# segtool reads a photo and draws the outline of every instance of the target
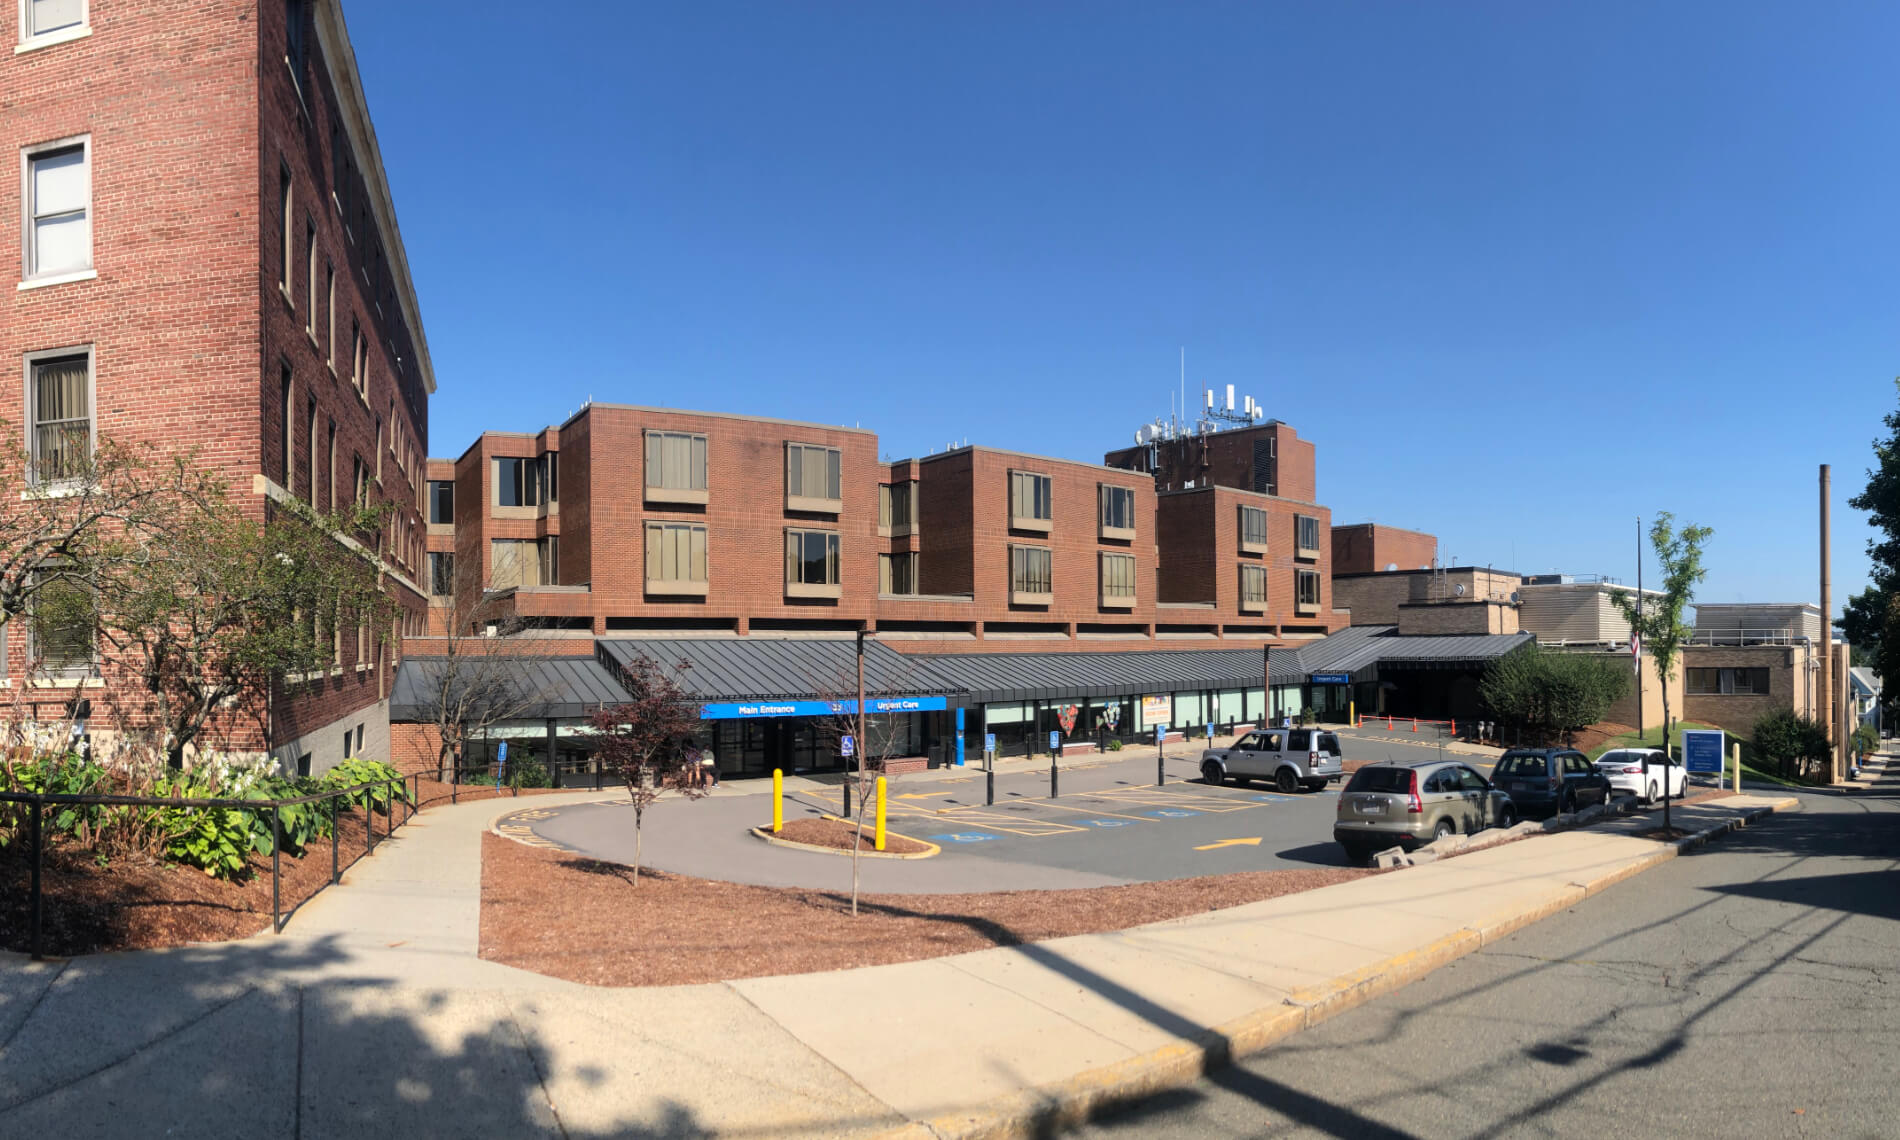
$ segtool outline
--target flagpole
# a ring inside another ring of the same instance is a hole
[[[1641,670],[1640,628],[1632,628],[1632,654],[1637,694],[1638,741],[1642,740],[1646,732],[1644,713],[1644,688]],[[1637,566],[1636,625],[1640,627],[1643,601],[1642,586],[1642,533],[1640,515],[1636,520],[1636,554]]]

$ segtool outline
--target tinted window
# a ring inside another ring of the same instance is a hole
[[[1261,738],[1259,733],[1250,733],[1238,740],[1234,747],[1240,750],[1258,750],[1261,746]]]
[[[1289,750],[1304,751],[1311,749],[1311,730],[1297,729],[1290,731],[1288,739]]]
[[[1318,739],[1318,749],[1331,754],[1340,754],[1340,747],[1336,736],[1330,733],[1322,733]]]
[[[1426,779],[1423,785],[1423,791],[1427,793],[1443,793],[1455,790],[1455,780],[1451,778],[1451,769],[1441,769],[1430,774]]]
[[[1349,792],[1381,792],[1405,794],[1410,792],[1412,771],[1404,768],[1371,766],[1357,770],[1345,790]]]
[[[1484,791],[1487,787],[1487,781],[1476,772],[1468,768],[1461,767],[1456,770],[1462,789],[1466,791]]]
[[[1278,733],[1272,734],[1263,734],[1260,743],[1256,746],[1258,750],[1276,752],[1280,750],[1280,737]]]
[[[1494,768],[1494,775],[1501,777],[1542,777],[1548,774],[1545,757],[1539,755],[1505,755]]]

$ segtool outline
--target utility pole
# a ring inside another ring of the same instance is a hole
[[[1271,645],[1263,645],[1263,710],[1261,724],[1263,729],[1272,727],[1272,718],[1271,714],[1272,706],[1270,669],[1271,663]]]
[[[856,631],[856,722],[857,736],[855,754],[858,780],[861,786],[867,740],[865,733],[865,718],[864,663],[865,641],[869,634],[868,630],[861,628]],[[848,805],[845,814],[850,815],[850,809]],[[847,784],[852,777],[847,773]]]
[[[1833,747],[1836,737],[1833,697],[1834,691],[1834,655],[1832,645],[1831,622],[1830,496],[1831,482],[1830,465],[1821,463],[1819,470],[1820,581],[1821,637],[1822,666],[1820,676],[1820,698],[1816,712],[1816,718],[1822,721],[1830,747],[1831,783],[1842,779],[1837,752]]]
[[[1632,654],[1635,672],[1637,721],[1636,727],[1640,743],[1646,732],[1646,722],[1644,712],[1644,684],[1640,648],[1641,637],[1639,629],[1632,629]],[[1636,520],[1636,556],[1637,564],[1636,583],[1637,591],[1635,603],[1638,624],[1640,628],[1643,601],[1642,584],[1643,561],[1642,546],[1643,539],[1640,515]],[[1667,749],[1667,740],[1665,736],[1663,748]]]

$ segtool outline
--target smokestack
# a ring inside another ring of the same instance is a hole
[[[1821,464],[1819,470],[1820,516],[1820,606],[1822,611],[1820,692],[1817,713],[1826,725],[1827,738],[1832,746],[1835,739],[1833,705],[1835,655],[1832,648],[1831,623],[1830,494],[1831,481],[1829,464]],[[1830,764],[1832,780],[1837,781],[1843,777],[1839,769],[1838,750],[1830,750]]]

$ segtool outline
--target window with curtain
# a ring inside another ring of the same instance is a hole
[[[880,554],[880,593],[891,595],[913,595],[917,592],[916,583],[916,552],[908,552],[896,554]]]
[[[32,600],[29,653],[40,673],[57,678],[84,678],[95,672],[96,606],[89,590],[84,584],[61,577],[49,577],[38,585]]]
[[[1101,558],[1102,592],[1105,597],[1133,599],[1136,594],[1136,558],[1132,555],[1103,552]]]
[[[646,486],[650,488],[681,490],[705,490],[707,486],[707,437],[699,434],[648,430],[645,434],[646,454]]]
[[[1243,544],[1258,547],[1266,547],[1268,543],[1268,514],[1264,509],[1242,505],[1239,509],[1240,517],[1240,539]]]
[[[1300,515],[1296,516],[1298,549],[1303,552],[1317,552],[1319,548],[1319,521],[1316,517]]]
[[[58,482],[80,477],[90,460],[92,439],[90,396],[90,360],[85,354],[32,361],[30,446],[35,482]]]
[[[92,266],[90,219],[90,180],[86,143],[35,152],[28,156],[26,276],[31,277],[79,271]]]
[[[793,443],[787,445],[787,495],[799,497],[835,500],[841,499],[841,449]]]
[[[916,483],[911,480],[897,483],[880,485],[880,504],[879,527],[888,530],[895,530],[913,526]]]
[[[1052,519],[1051,479],[1047,476],[1026,472],[1011,472],[1011,515],[1013,519],[1046,520]]]
[[[1302,570],[1296,572],[1296,603],[1303,607],[1317,607],[1320,603],[1320,577],[1317,572]]]
[[[490,587],[497,590],[512,588],[538,586],[544,584],[542,573],[548,562],[539,542],[533,540],[492,540]]]
[[[80,27],[85,22],[86,8],[84,0],[27,0],[25,7],[26,26],[23,30],[23,41],[30,42],[35,38]]]
[[[839,534],[833,531],[795,530],[786,531],[786,581],[793,584],[836,585],[841,582],[839,555]]]
[[[1130,530],[1135,529],[1135,494],[1134,489],[1105,485],[1100,485],[1101,527]]]
[[[1011,589],[1013,593],[1052,594],[1051,551],[1048,547],[1010,546]]]
[[[1267,571],[1264,566],[1243,564],[1240,567],[1240,597],[1242,602],[1263,605],[1267,602]]]
[[[708,528],[700,525],[661,523],[647,523],[646,528],[646,577],[649,582],[689,582],[702,583],[708,580],[707,542]]]

